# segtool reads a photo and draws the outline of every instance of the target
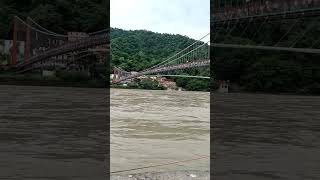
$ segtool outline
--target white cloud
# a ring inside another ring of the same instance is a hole
[[[162,33],[179,34],[188,36],[195,39],[199,39],[206,34],[210,32],[210,0],[111,0],[110,13],[111,27],[114,27],[129,30],[138,30],[143,29]]]

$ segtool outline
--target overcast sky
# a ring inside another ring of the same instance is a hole
[[[157,32],[164,33],[185,35],[191,38],[198,39],[210,32],[210,0],[111,0],[110,12],[111,14],[110,19],[111,27],[119,28],[127,30],[140,30],[142,29]]]

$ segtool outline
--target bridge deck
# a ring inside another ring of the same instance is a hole
[[[172,71],[177,70],[186,69],[195,67],[199,67],[210,66],[210,60],[201,60],[199,61],[189,62],[181,64],[176,65],[172,65],[156,67],[147,71],[145,71],[132,75],[131,75],[124,77],[115,80],[114,83],[118,83],[125,80],[132,79],[142,76],[147,75],[160,73]]]

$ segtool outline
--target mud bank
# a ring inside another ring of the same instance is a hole
[[[209,180],[210,178],[210,176],[209,171],[177,171],[173,172],[156,172],[140,173],[136,174],[118,175],[113,175],[111,176],[111,180]]]

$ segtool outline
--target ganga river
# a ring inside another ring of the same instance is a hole
[[[234,179],[257,180],[320,180],[320,96],[275,95],[263,94],[227,93],[229,94],[213,94],[211,112],[213,116],[211,134],[213,138],[212,151],[212,155],[214,164],[213,175],[213,179],[224,180]]]
[[[210,152],[210,92],[166,91],[111,89],[111,150],[111,172],[160,164],[194,159],[200,156],[209,156]],[[190,170],[203,171],[209,171],[210,167],[210,162],[209,157],[197,160],[182,163],[127,172],[122,172],[125,174],[147,172],[161,172]]]
[[[106,175],[107,163],[106,159],[107,129],[107,118],[106,107],[108,99],[105,89],[85,88],[49,87],[27,86],[8,86],[0,85],[0,179],[19,179],[33,180],[37,179],[46,180],[58,179],[65,180],[84,180],[93,179],[98,180],[106,179]]]
[[[106,157],[107,129],[107,120],[106,105],[109,100],[105,89],[69,88],[25,86],[0,86],[0,179],[78,179],[105,179],[107,166]],[[320,150],[320,96],[307,96],[252,94],[230,94],[213,94],[211,112],[214,118],[211,120],[213,140],[213,151],[214,169],[210,171],[216,179],[237,179],[258,180],[285,179],[303,179],[314,180],[319,179]],[[209,155],[210,137],[209,123],[210,109],[209,93],[203,92],[187,92],[111,89],[111,171],[117,171],[192,159],[203,156]],[[126,178],[129,174],[151,172],[208,171],[210,163],[208,158],[164,166],[123,172]]]

